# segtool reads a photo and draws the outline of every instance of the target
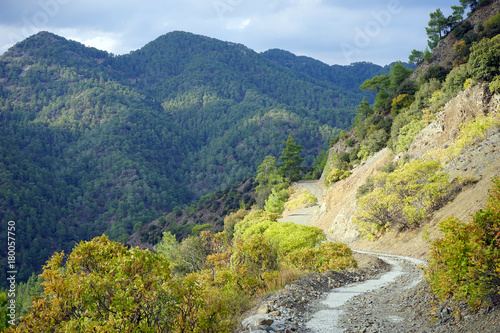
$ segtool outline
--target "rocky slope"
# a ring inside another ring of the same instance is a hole
[[[437,224],[445,218],[451,216],[466,220],[472,214],[485,204],[492,177],[500,175],[500,134],[497,129],[488,133],[486,140],[471,147],[446,165],[444,171],[450,175],[450,181],[460,176],[471,178],[478,181],[462,190],[455,199],[428,217],[428,225],[423,229],[396,235],[389,233],[383,236],[376,242],[369,241],[360,238],[356,226],[352,223],[357,207],[356,190],[365,183],[367,177],[376,173],[387,163],[404,157],[401,155],[393,156],[388,148],[380,151],[354,169],[350,177],[336,183],[326,191],[320,203],[318,214],[310,220],[310,224],[322,228],[332,240],[345,242],[354,248],[424,258],[427,254],[428,242],[424,240],[424,234],[433,239],[438,237]],[[498,112],[500,104],[500,95],[492,96],[484,85],[475,85],[462,92],[447,103],[442,111],[437,114],[435,119],[417,135],[407,154],[411,158],[418,158],[431,151],[451,145],[454,141],[462,124],[479,116]]]

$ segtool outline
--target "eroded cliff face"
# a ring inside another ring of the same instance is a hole
[[[491,177],[500,176],[500,130],[496,128],[489,131],[485,140],[467,149],[463,153],[446,164],[443,172],[450,174],[450,181],[458,177],[466,177],[478,181],[466,187],[449,203],[428,217],[426,226],[421,229],[397,235],[388,233],[376,242],[361,239],[353,220],[357,207],[356,193],[358,188],[365,183],[367,177],[379,172],[386,163],[400,159],[402,155],[394,156],[389,149],[382,150],[354,169],[350,177],[336,183],[327,189],[320,202],[320,208],[315,217],[311,220],[311,224],[322,228],[332,240],[346,242],[354,248],[387,252],[425,258],[427,254],[428,243],[424,238],[432,240],[440,236],[437,227],[440,221],[451,216],[466,220],[475,212],[484,206],[491,183]],[[427,153],[451,145],[457,138],[461,124],[472,120],[480,115],[499,114],[500,95],[492,96],[485,85],[475,85],[462,92],[446,104],[444,108],[428,126],[419,133],[406,154],[411,158],[421,158]]]

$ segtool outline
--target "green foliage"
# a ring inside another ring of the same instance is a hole
[[[422,78],[423,82],[426,82],[432,79],[436,79],[442,82],[446,79],[447,76],[450,71],[446,68],[442,66],[436,65],[429,67],[427,71],[423,76]]]
[[[350,268],[357,268],[357,264],[352,255],[352,251],[346,244],[327,242],[318,247],[308,247],[292,252],[284,258],[285,265],[298,268],[305,270],[324,272],[328,270],[342,270]]]
[[[391,114],[392,114],[394,118],[403,108],[407,108],[408,107],[412,104],[414,100],[414,96],[413,96],[406,94],[402,94],[393,99],[391,105]]]
[[[168,332],[175,324],[175,309],[172,305],[177,301],[171,290],[172,283],[168,261],[147,251],[132,249],[128,250],[122,245],[110,241],[103,236],[88,242],[83,242],[76,246],[70,255],[66,257],[63,253],[57,253],[48,261],[43,273],[44,296],[33,299],[32,309],[12,331],[23,331],[44,332],[53,330],[58,331],[88,331],[96,329],[100,331],[143,332]]]
[[[358,154],[358,159],[365,160],[374,153],[379,151],[385,147],[389,137],[385,129],[379,129],[368,136],[361,144],[360,150]]]
[[[328,151],[324,150],[321,150],[319,154],[315,160],[314,161],[312,166],[313,168],[313,173],[312,178],[315,179],[319,179],[321,176],[326,165],[328,161]]]
[[[441,167],[439,162],[434,161],[412,160],[399,169],[389,174],[382,172],[377,175],[374,180],[374,190],[360,197],[357,212],[354,219],[364,235],[370,236],[389,228],[394,228],[400,230],[411,229],[417,227],[429,211],[437,208],[445,197],[449,188],[448,175],[439,171]]]
[[[285,146],[283,153],[280,159],[284,164],[279,169],[283,176],[291,181],[296,181],[300,179],[300,173],[302,169],[301,165],[304,159],[298,155],[303,151],[303,145],[297,145],[294,138],[292,134],[289,134],[288,139],[284,142]]]
[[[496,93],[500,93],[500,75],[497,75],[489,84],[489,88],[491,93],[493,94]]]
[[[263,210],[253,210],[246,215],[241,222],[237,223],[234,228],[234,238],[238,238],[242,237],[246,230],[255,225],[264,222],[276,222],[277,218],[277,215]]]
[[[277,244],[278,252],[281,259],[288,254],[296,250],[307,247],[315,247],[326,241],[326,237],[321,229],[315,227],[302,225],[298,225],[294,223],[280,222],[271,223],[263,232],[263,236]]]
[[[424,60],[424,53],[425,52],[414,49],[413,49],[409,57],[409,62],[412,64],[417,65]]]
[[[263,279],[263,273],[277,270],[278,266],[278,253],[277,242],[266,237],[260,233],[256,233],[245,239],[241,238],[235,239],[233,255],[232,254],[231,261],[233,267],[245,267],[248,274]]]
[[[256,181],[260,184],[256,188],[257,197],[256,199],[257,203],[257,207],[261,209],[265,207],[265,202],[269,197],[272,193],[273,190],[279,192],[289,186],[289,181],[281,175],[276,165],[276,158],[273,156],[267,156],[262,163],[258,168],[258,173],[256,177]]]
[[[467,64],[463,64],[454,68],[453,68],[446,78],[445,82],[443,84],[443,90],[449,94],[454,96],[460,92],[464,90],[464,83],[470,76]]]
[[[331,185],[340,180],[347,178],[352,174],[349,170],[342,170],[337,168],[333,168],[327,175],[325,179],[325,183],[327,187],[331,186]]]
[[[53,251],[70,250],[75,242],[105,233],[115,240],[125,241],[142,224],[140,239],[155,244],[161,237],[161,228],[150,230],[147,224],[177,206],[184,207],[205,194],[226,188],[252,175],[266,155],[279,156],[289,133],[295,133],[295,139],[304,146],[304,164],[311,165],[320,150],[327,148],[328,140],[341,128],[348,128],[354,116],[354,110],[364,94],[358,89],[359,83],[383,70],[380,66],[369,64],[333,67],[315,62],[312,66],[331,69],[327,77],[321,77],[326,71],[315,76],[310,68],[291,68],[243,46],[181,32],[170,33],[127,55],[115,56],[45,32],[41,32],[16,45],[0,57],[0,147],[1,191],[6,197],[0,203],[1,220],[23,221],[19,252],[23,259],[18,276],[20,281],[27,281],[33,271],[38,271]],[[193,210],[184,216],[186,224],[168,219],[167,230],[184,237],[198,221]],[[240,197],[235,208],[221,205],[216,221],[201,221],[221,228],[224,214],[239,209]],[[5,285],[5,272],[0,272],[1,283]]]
[[[304,190],[305,191],[300,191],[293,193],[291,197],[289,199],[285,204],[285,209],[290,212],[293,211],[304,208],[312,206],[316,204],[318,200],[315,196]]]
[[[433,292],[438,296],[441,301],[450,298],[467,301],[472,308],[476,308],[488,303],[487,295],[500,292],[500,204],[500,178],[493,178],[493,187],[491,188],[487,206],[475,213],[470,222],[462,222],[455,218],[449,218],[441,222],[439,226],[443,237],[433,242],[431,247],[429,264],[425,270],[425,275]]]
[[[271,193],[265,203],[264,209],[268,212],[277,214],[281,214],[284,210],[284,206],[289,197],[289,193],[287,189],[285,189],[277,191],[277,190],[273,188]]]
[[[472,51],[469,57],[468,70],[472,78],[478,80],[491,81],[496,76],[500,74],[500,36],[496,36],[492,38],[484,38],[479,42],[473,45],[471,49]]]
[[[372,115],[374,111],[370,106],[368,101],[364,98],[363,98],[362,102],[358,106],[356,110],[357,113],[361,118],[363,120],[367,118],[371,115]]]
[[[245,216],[250,212],[246,210],[241,209],[236,212],[228,215],[224,218],[224,231],[226,235],[227,239],[228,242],[232,241],[236,224],[243,220]]]
[[[394,143],[393,149],[397,152],[405,152],[409,149],[417,134],[426,126],[425,122],[418,120],[414,120],[400,128],[397,137],[397,142]]]

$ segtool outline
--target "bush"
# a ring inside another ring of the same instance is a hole
[[[445,80],[449,72],[449,70],[442,66],[431,66],[424,75],[423,78],[423,82],[427,82],[432,79],[436,79],[442,82]]]
[[[464,83],[470,76],[467,63],[454,68],[447,77],[443,85],[443,90],[452,96],[454,96],[460,92],[464,90]]]
[[[234,238],[238,238],[242,237],[246,230],[252,226],[264,222],[276,222],[277,218],[277,214],[272,213],[262,210],[253,210],[245,216],[241,222],[237,223],[234,228]]]
[[[469,58],[468,67],[469,72],[472,78],[478,80],[491,81],[496,76],[500,74],[500,34],[490,39],[485,38],[472,46],[472,51]]]
[[[318,200],[315,196],[307,192],[308,191],[303,190],[295,193],[292,196],[285,204],[285,209],[288,211],[294,211],[303,208],[312,206],[316,204]]]
[[[398,134],[396,143],[394,145],[394,150],[397,152],[406,152],[410,147],[416,136],[426,125],[423,121],[418,120],[414,120],[409,123],[401,128],[400,129]]]
[[[319,247],[312,248],[308,247],[290,253],[284,260],[286,266],[298,268],[302,270],[309,270],[321,272],[324,272],[328,270],[342,270],[354,267],[357,268],[357,264],[353,256],[350,248],[345,244],[328,242],[323,244]]]
[[[496,93],[500,93],[500,75],[497,75],[492,81],[491,83],[490,81],[489,87],[490,91],[492,94]]]
[[[495,177],[486,208],[475,213],[470,223],[465,223],[455,218],[446,219],[439,225],[444,236],[432,243],[429,263],[425,271],[425,275],[433,292],[438,296],[441,301],[450,298],[467,301],[471,307],[476,308],[487,303],[487,295],[500,292],[500,179]]]
[[[470,22],[466,21],[465,21],[461,23],[453,30],[453,33],[457,39],[462,39],[469,31],[473,30],[474,27],[473,26]]]
[[[268,212],[277,214],[281,214],[284,210],[284,206],[289,197],[289,194],[287,189],[279,190],[279,191],[273,188],[268,198],[265,202],[265,204],[264,209]]]
[[[358,209],[354,218],[364,236],[374,236],[379,232],[389,228],[395,228],[399,230],[411,229],[417,227],[428,212],[437,207],[445,196],[450,185],[447,174],[438,171],[442,168],[439,162],[433,161],[412,160],[399,169],[390,174],[381,172],[374,179],[375,185],[373,191],[359,198]]]
[[[391,112],[394,118],[398,113],[399,113],[401,109],[409,107],[413,102],[415,97],[407,94],[403,94],[398,96],[392,100],[391,108]]]
[[[335,168],[330,171],[326,177],[326,178],[325,182],[328,187],[340,180],[347,178],[351,175],[351,172],[347,170],[343,170],[336,168]]]
[[[285,256],[289,253],[302,248],[309,247],[315,247],[326,241],[326,237],[321,229],[315,227],[302,225],[298,225],[294,223],[281,222],[279,223],[275,223],[269,226],[265,231],[263,235],[268,239],[270,239],[277,243],[279,252],[281,258]]]
[[[369,135],[362,143],[360,150],[358,154],[358,158],[362,160],[366,159],[374,153],[379,151],[385,147],[389,136],[385,130],[386,129],[381,129]]]
[[[434,92],[440,90],[442,86],[442,84],[439,80],[435,79],[432,79],[427,82],[421,85],[420,89],[415,93],[416,108],[420,110],[421,109],[426,108],[430,106],[429,100]]]

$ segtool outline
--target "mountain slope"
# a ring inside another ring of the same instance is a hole
[[[349,126],[359,99],[359,89],[347,90],[279,64],[243,46],[182,32],[170,33],[127,55],[115,56],[47,32],[41,32],[16,45],[0,57],[0,129],[2,182],[0,186],[4,195],[0,203],[0,219],[17,221],[24,232],[19,235],[20,280],[24,280],[43,263],[52,252],[71,248],[74,243],[107,232],[113,239],[124,240],[135,230],[176,207],[185,205],[204,194],[227,187],[252,175],[266,155],[280,155],[288,133],[294,133],[297,141],[304,146],[305,161],[310,165],[318,153],[340,129]]]

